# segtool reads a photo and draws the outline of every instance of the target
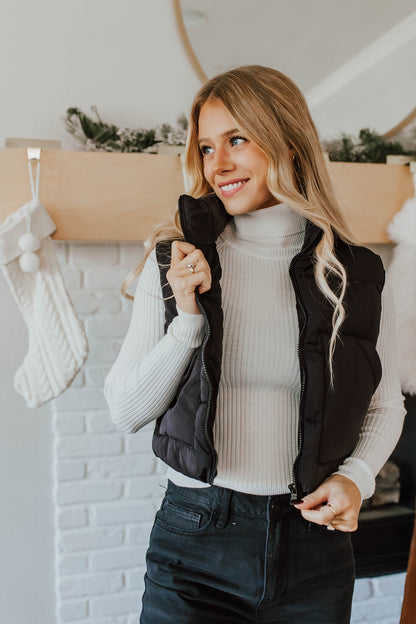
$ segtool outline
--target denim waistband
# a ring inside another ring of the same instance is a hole
[[[286,513],[299,511],[290,505],[290,493],[277,495],[258,495],[245,493],[215,485],[202,488],[193,488],[180,486],[168,479],[167,493],[207,505],[211,508],[218,510],[225,523],[229,513],[239,514],[247,516],[255,516],[267,518],[271,509],[277,511],[278,509]]]

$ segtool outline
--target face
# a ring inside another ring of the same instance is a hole
[[[205,103],[201,108],[199,118],[199,143],[203,158],[203,172],[206,179],[223,203],[227,212],[232,215],[242,214],[270,206],[279,203],[270,192],[266,183],[268,164],[267,157],[258,146],[244,136],[238,124],[224,105],[219,100],[213,100]]]

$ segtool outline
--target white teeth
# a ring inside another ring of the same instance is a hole
[[[242,186],[245,182],[246,181],[239,181],[239,182],[231,184],[228,184],[221,187],[223,189],[221,190],[229,191],[235,188]]]

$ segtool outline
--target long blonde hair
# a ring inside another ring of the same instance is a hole
[[[320,290],[333,306],[332,331],[329,346],[329,363],[331,384],[333,388],[333,374],[332,359],[340,328],[345,318],[343,302],[347,284],[346,270],[334,254],[334,230],[343,241],[353,245],[359,244],[344,217],[335,197],[317,132],[303,95],[293,81],[277,70],[257,65],[249,65],[230,70],[211,79],[197,93],[191,109],[186,150],[186,170],[193,184],[189,194],[198,197],[214,192],[212,188],[203,176],[203,159],[198,143],[198,124],[201,107],[209,100],[219,100],[229,111],[247,137],[263,150],[269,161],[267,184],[273,196],[321,228],[323,235],[314,252],[314,276]],[[147,258],[158,241],[183,239],[178,209],[172,219],[156,227],[149,240],[149,244],[142,262],[127,278],[121,287],[123,295],[132,299],[126,292],[127,287],[140,273]],[[333,291],[328,284],[327,275],[335,276],[339,281]],[[295,155],[292,161],[290,154],[290,148]]]

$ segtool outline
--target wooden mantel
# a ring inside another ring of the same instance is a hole
[[[41,155],[40,186],[39,196],[57,226],[53,238],[62,240],[123,241],[145,240],[154,226],[172,215],[176,208],[178,195],[185,193],[180,156],[145,154],[134,154],[48,150],[43,149]],[[388,243],[387,226],[406,200],[414,195],[415,191],[409,166],[403,165],[340,163],[330,162],[328,166],[336,194],[350,221],[352,228],[362,244]],[[0,221],[31,199],[31,193],[26,149],[2,148],[0,152]],[[35,175],[36,164],[32,168]]]
[[[184,192],[181,159],[177,156],[148,154],[47,150],[41,149],[39,197],[58,228],[51,238],[63,240],[116,241],[146,240],[154,225],[167,219],[175,210],[178,196]],[[2,148],[0,152],[0,217],[2,221],[9,214],[32,198],[26,149]],[[35,178],[37,164],[32,165]]]

